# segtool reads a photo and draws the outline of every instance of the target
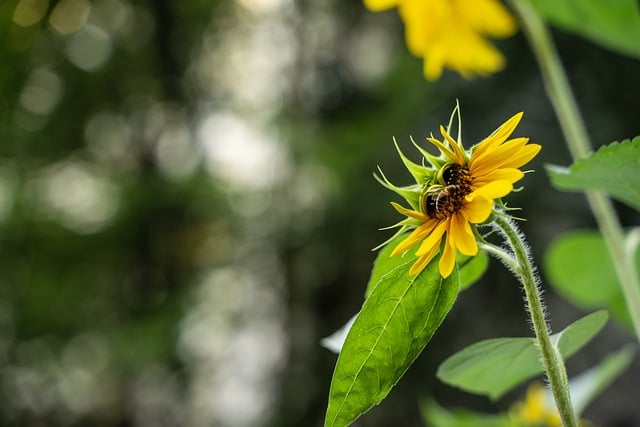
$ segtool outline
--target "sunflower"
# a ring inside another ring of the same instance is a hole
[[[403,255],[419,243],[415,253],[417,259],[408,272],[412,275],[418,275],[441,250],[439,269],[442,277],[448,277],[454,269],[457,251],[468,256],[474,256],[479,252],[475,234],[475,224],[481,224],[489,218],[496,200],[505,196],[513,190],[513,185],[525,175],[519,168],[529,162],[541,149],[541,145],[528,143],[528,138],[509,138],[522,118],[523,113],[516,114],[468,152],[463,149],[461,140],[459,107],[455,107],[448,128],[440,125],[441,140],[431,137],[426,139],[440,151],[440,157],[433,156],[416,144],[416,146],[431,166],[419,165],[410,161],[398,150],[402,160],[416,180],[416,184],[406,187],[396,187],[382,174],[377,179],[386,187],[405,197],[411,208],[392,202],[392,206],[407,218],[391,227],[401,227],[389,241],[409,230],[413,231],[395,247],[390,256]],[[455,113],[458,117],[458,140],[449,135]]]
[[[397,7],[400,15],[405,24],[405,36],[408,47],[413,55],[424,58],[423,68],[425,77],[430,80],[437,80],[445,67],[458,71],[465,78],[493,73],[503,68],[505,61],[503,55],[488,41],[486,37],[503,38],[513,35],[517,29],[515,21],[502,3],[496,0],[364,0],[365,5],[371,10],[376,11]]]

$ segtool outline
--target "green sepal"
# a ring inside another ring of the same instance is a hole
[[[374,174],[374,178],[382,185],[386,188],[394,192],[404,198],[410,205],[415,211],[420,211],[420,207],[419,203],[422,190],[421,186],[417,184],[411,186],[401,187],[396,186],[389,181],[380,168],[378,168],[380,175]]]
[[[422,186],[431,182],[436,171],[434,169],[426,167],[422,165],[417,164],[408,159],[400,149],[394,137],[393,142],[398,153],[403,163],[410,173],[414,178],[417,184]]]
[[[418,144],[411,137],[411,141],[416,148],[427,161],[432,165],[435,170],[440,169],[447,163],[451,160],[440,157],[433,155],[427,151]]]

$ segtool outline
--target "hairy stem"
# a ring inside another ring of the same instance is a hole
[[[565,427],[578,427],[578,422],[571,402],[567,375],[563,360],[558,350],[551,340],[549,328],[546,322],[540,290],[537,285],[534,269],[522,236],[513,222],[503,214],[497,213],[494,217],[494,222],[499,231],[505,236],[516,262],[512,269],[515,276],[520,280],[525,293],[528,310],[541,354],[541,358],[543,363],[551,390],[553,394],[560,417]]]
[[[566,75],[548,29],[528,0],[510,0],[511,4],[519,16],[525,33],[539,64],[547,93],[554,108],[570,151],[574,160],[587,156],[592,150],[591,144]],[[637,338],[640,342],[640,279],[635,271],[632,258],[625,253],[624,234],[611,200],[601,191],[588,190],[586,195],[599,227],[621,285]]]

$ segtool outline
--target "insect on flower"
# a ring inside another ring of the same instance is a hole
[[[440,151],[440,156],[434,156],[414,143],[425,159],[422,165],[412,162],[397,148],[403,162],[417,183],[406,187],[394,186],[381,172],[381,177],[376,177],[381,184],[400,195],[409,203],[409,209],[392,201],[392,207],[407,217],[392,227],[400,227],[396,234],[384,244],[410,230],[410,234],[395,247],[391,256],[403,255],[417,245],[416,260],[408,273],[418,275],[436,255],[440,253],[439,267],[442,277],[448,277],[454,269],[457,251],[468,256],[477,255],[476,225],[487,221],[493,209],[495,201],[509,194],[513,189],[513,184],[523,178],[524,174],[519,168],[535,157],[542,147],[537,144],[528,144],[529,138],[509,138],[522,118],[522,112],[514,115],[489,136],[466,152],[461,143],[461,123],[459,106],[456,106],[446,129],[441,125],[440,130],[443,140],[432,137],[426,139]],[[457,140],[450,136],[452,124],[456,116],[458,121],[458,135]]]

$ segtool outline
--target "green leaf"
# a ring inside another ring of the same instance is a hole
[[[591,402],[607,388],[631,363],[636,352],[635,348],[629,345],[616,352],[609,355],[598,365],[588,370],[573,378],[569,381],[573,405],[577,414],[581,414]]]
[[[407,236],[399,236],[384,247],[379,254],[374,264],[370,278],[366,289],[365,298],[369,295],[373,288],[385,274],[405,263],[414,261],[407,261],[407,257],[390,257],[390,254],[397,244]],[[458,254],[457,263],[459,268],[460,290],[465,289],[469,287],[482,277],[488,266],[489,258],[485,252],[479,252],[476,256],[470,257]],[[334,353],[339,353],[343,345],[347,335],[355,319],[355,314],[345,325],[328,336],[321,340],[321,345]]]
[[[619,323],[631,330],[632,326],[622,290],[605,244],[600,233],[594,230],[581,230],[564,234],[553,242],[545,254],[544,265],[544,271],[551,285],[557,293],[581,309],[588,310],[606,308]],[[637,268],[640,272],[640,252],[636,252],[635,257]]]
[[[604,326],[608,319],[608,314],[606,310],[601,310],[590,314],[576,321],[557,334],[552,334],[552,339],[556,346],[564,357],[569,357],[589,342]]]
[[[437,377],[442,381],[450,385],[458,387],[467,391],[488,396],[493,400],[498,399],[505,393],[522,382],[542,372],[543,368],[539,358],[539,351],[533,338],[497,338],[477,342],[450,357],[441,364],[437,372]],[[608,316],[604,310],[589,315],[573,323],[558,334],[552,336],[564,358],[569,357],[588,342],[602,328]]]
[[[366,411],[381,401],[402,376],[426,345],[452,307],[459,290],[459,279],[457,269],[446,279],[442,278],[438,269],[438,263],[435,259],[417,276],[409,276],[408,272],[412,262],[407,262],[384,275],[369,295],[348,334],[338,359],[332,381],[325,425],[337,427],[348,425]]]
[[[431,427],[513,427],[513,423],[511,423],[508,414],[487,414],[458,409],[450,411],[442,407],[432,400],[422,402],[420,406],[422,417],[426,424]]]
[[[532,2],[540,14],[553,24],[563,29],[580,35],[602,46],[620,53],[640,58],[640,11],[637,0],[534,0]]]
[[[475,343],[450,357],[441,364],[437,372],[437,377],[442,381],[470,392],[489,396],[493,400],[499,398],[506,392],[520,383],[542,371],[542,367],[539,361],[539,354],[533,338],[497,338],[482,341]]]
[[[640,211],[640,135],[632,140],[617,142],[602,147],[595,153],[586,158],[577,160],[569,169],[550,165],[546,166],[547,172],[554,187],[561,190],[600,190],[609,194],[613,197],[635,208]],[[640,47],[640,36],[633,42]]]

